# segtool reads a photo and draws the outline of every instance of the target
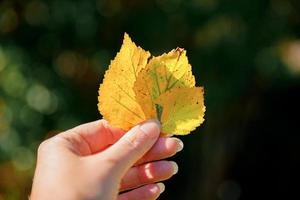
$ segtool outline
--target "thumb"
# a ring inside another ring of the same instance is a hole
[[[111,163],[115,166],[112,166],[114,171],[117,172],[122,176],[126,173],[128,169],[142,157],[154,144],[158,138],[160,133],[160,123],[156,120],[150,120],[145,122],[134,127],[130,130],[120,139],[113,145],[105,151],[104,151],[102,155],[109,160],[114,161]]]

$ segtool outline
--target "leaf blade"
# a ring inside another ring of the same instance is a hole
[[[98,102],[98,109],[103,116],[107,121],[114,126],[121,128],[125,130],[129,130],[134,124],[138,124],[142,121],[147,120],[140,106],[136,100],[134,91],[133,90],[134,83],[136,80],[137,75],[141,69],[143,69],[146,65],[150,56],[149,52],[144,50],[140,47],[136,46],[129,36],[125,32],[124,36],[123,43],[119,52],[116,56],[111,62],[108,70],[106,71],[103,82],[100,86],[99,91]]]
[[[204,91],[203,87],[194,87],[192,88],[175,88],[163,94],[156,99],[155,103],[159,104],[163,109],[161,120],[162,124],[162,132],[165,134],[184,135],[188,134],[192,131],[197,127],[203,123],[204,119],[205,108],[204,103]]]
[[[149,118],[158,118],[154,101],[162,94],[168,91],[173,88],[181,87],[185,87],[190,88],[195,86],[195,79],[192,73],[191,66],[188,61],[186,54],[186,51],[180,48],[178,48],[169,52],[157,57],[153,57],[146,66],[146,67],[139,72],[138,77],[134,85],[134,89],[136,96],[137,101],[138,101],[142,108],[146,117]]]

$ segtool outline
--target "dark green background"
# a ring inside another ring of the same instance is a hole
[[[205,123],[192,134],[181,138],[185,144],[184,151],[174,158],[179,165],[179,174],[166,182],[166,190],[161,199],[233,200],[242,199],[291,199],[292,194],[296,194],[295,174],[299,171],[296,164],[299,160],[299,146],[300,58],[300,19],[299,0],[160,0],[152,1],[130,0],[112,0],[86,1],[57,0],[45,1],[1,0],[0,5],[0,199],[26,199],[30,190],[37,146],[45,138],[84,122],[95,120],[101,117],[97,109],[97,92],[104,72],[120,47],[124,32],[128,32],[135,42],[154,55],[158,55],[177,47],[185,47],[198,84],[205,86],[205,102],[207,109]]]

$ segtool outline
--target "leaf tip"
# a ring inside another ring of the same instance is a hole
[[[133,43],[133,42],[128,33],[126,32],[124,32],[123,43],[124,44],[128,43],[129,44]]]

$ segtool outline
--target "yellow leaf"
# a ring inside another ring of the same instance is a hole
[[[135,82],[138,74],[146,65],[149,57],[150,57],[150,53],[135,45],[135,44],[125,32],[123,44],[119,52],[111,63],[108,70],[106,71],[103,82],[100,86],[98,101],[99,99],[98,108],[105,119],[114,126],[127,130],[139,123],[147,119],[146,118],[139,104],[136,100],[135,95],[133,88]]]
[[[195,87],[191,88],[174,88],[167,92],[161,95],[156,99],[155,103],[160,105],[163,109],[161,119],[162,127],[162,131],[164,134],[185,135],[189,133],[193,130],[198,126],[203,123],[204,119],[205,108],[204,103],[204,92],[203,87]]]
[[[136,81],[134,85],[134,91],[135,91],[137,100],[141,106],[147,118],[160,118],[159,108],[154,104],[155,99],[166,92],[171,90],[173,88],[183,88],[185,87],[190,88],[195,86],[195,79],[193,75],[192,76],[191,66],[188,62],[188,59],[186,55],[186,51],[180,48],[178,48],[166,54],[156,57],[152,58],[146,67],[139,73]]]
[[[166,54],[157,57],[153,57],[148,63],[150,53],[135,45],[125,32],[123,43],[121,49],[109,66],[99,90],[98,105],[99,110],[105,119],[109,121],[112,125],[126,130],[143,121],[154,118],[158,119],[162,124],[162,130],[163,134],[169,134],[184,135],[189,133],[203,122],[205,109],[203,91],[203,87],[195,87],[195,79],[193,75],[191,66],[186,55],[186,51],[180,48],[175,49]]]

